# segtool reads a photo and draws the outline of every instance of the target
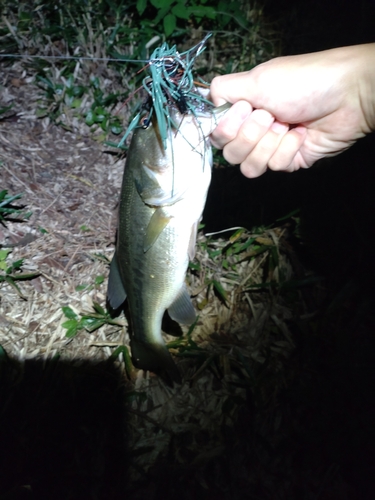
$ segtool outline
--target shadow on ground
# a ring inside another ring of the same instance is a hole
[[[79,365],[57,360],[46,362],[29,360],[21,367],[14,360],[2,358],[0,377],[0,496],[1,500],[22,498],[49,499],[114,499],[121,498],[122,485],[127,467],[126,420],[124,414],[124,391],[119,374],[113,365],[107,363],[95,364],[83,360]]]

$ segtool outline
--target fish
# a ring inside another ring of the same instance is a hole
[[[198,224],[201,219],[211,178],[212,162],[212,152],[208,137],[230,105],[225,105],[205,112],[182,114],[176,106],[172,106],[169,111],[171,126],[169,126],[165,143],[163,143],[156,118],[144,121],[145,125],[134,132],[126,160],[120,198],[116,248],[110,267],[107,295],[108,303],[113,310],[119,309],[127,299],[130,322],[130,344],[133,364],[138,368],[158,373],[165,373],[173,382],[181,383],[181,375],[165,344],[162,334],[162,320],[166,310],[173,320],[181,324],[191,325],[197,318],[185,281],[189,260],[194,258]]]

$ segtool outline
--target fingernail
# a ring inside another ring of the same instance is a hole
[[[298,127],[294,127],[293,130],[294,130],[300,134],[301,135],[305,135],[307,130],[306,127],[302,126],[296,126]]]
[[[289,128],[289,126],[283,123],[276,121],[272,124],[271,129],[271,130],[278,134],[281,134],[287,132]]]

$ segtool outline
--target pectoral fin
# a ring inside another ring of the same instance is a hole
[[[173,176],[170,176],[170,186],[160,185],[159,180],[160,174],[143,164],[143,169],[134,173],[134,180],[137,191],[145,204],[152,206],[162,206],[174,204],[182,198],[186,190],[186,185],[182,186],[182,189],[177,189],[173,182]]]
[[[172,217],[166,215],[161,208],[156,209],[151,218],[147,228],[145,237],[143,249],[145,253],[151,248],[164,229],[168,224]]]
[[[196,315],[195,310],[191,302],[190,296],[187,289],[186,285],[184,284],[178,296],[172,304],[168,309],[168,313],[171,318],[179,323],[188,325],[193,323],[196,319]]]
[[[110,265],[110,270],[108,282],[107,294],[107,298],[110,305],[114,310],[118,309],[122,305],[126,298],[126,293],[120,274],[118,265],[116,251]]]

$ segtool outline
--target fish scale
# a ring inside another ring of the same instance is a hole
[[[207,138],[229,105],[196,116],[182,115],[173,105],[170,110],[172,121],[178,128],[169,128],[165,150],[155,117],[147,128],[138,128],[133,135],[126,162],[121,193],[116,251],[111,265],[108,288],[108,301],[113,309],[119,308],[127,298],[131,322],[130,337],[133,363],[139,368],[156,372],[166,372],[173,381],[180,382],[180,374],[164,342],[161,331],[162,320],[166,309],[172,319],[183,324],[192,324],[196,317],[185,282],[186,272],[190,258],[194,256],[197,227],[202,214],[211,177],[212,157],[211,148]]]

